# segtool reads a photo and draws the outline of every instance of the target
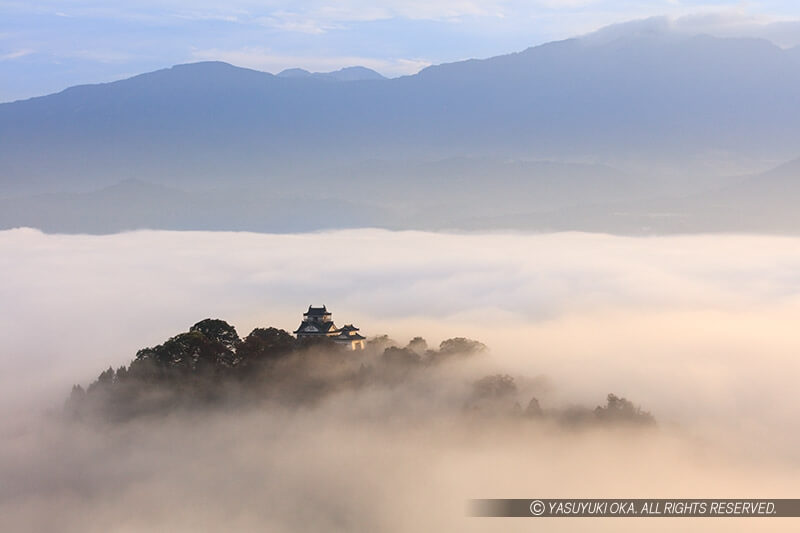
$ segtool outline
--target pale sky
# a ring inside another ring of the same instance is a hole
[[[232,0],[221,2],[206,0],[0,0],[0,103],[54,92],[76,84],[110,81],[177,64],[205,60],[220,60],[273,73],[294,66],[316,71],[327,71],[354,65],[368,66],[389,77],[415,73],[429,64],[508,53],[553,40],[580,35],[610,24],[666,15],[677,29],[727,36],[752,36],[768,38],[782,46],[800,46],[800,2],[772,0],[737,1],[621,0],[343,0],[336,1]]]

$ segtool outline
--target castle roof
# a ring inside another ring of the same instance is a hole
[[[326,306],[324,305],[321,307],[317,307],[309,306],[308,311],[303,316],[319,316],[330,315],[331,313],[327,311]]]
[[[334,338],[338,339],[342,339],[350,341],[351,340],[364,340],[367,338],[359,334],[355,333],[349,335],[343,332],[336,337]]]
[[[348,340],[363,340],[366,338],[355,332],[359,331],[359,329],[351,324],[347,324],[338,331],[337,339]]]
[[[292,333],[296,334],[300,333],[309,334],[330,334],[339,332],[332,321],[326,322],[320,322],[305,320],[303,320],[297,330]]]

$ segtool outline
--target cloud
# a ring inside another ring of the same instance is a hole
[[[128,362],[138,348],[156,344],[208,315],[227,319],[243,332],[267,324],[293,330],[305,305],[328,304],[339,319],[354,322],[368,334],[387,333],[402,340],[420,334],[435,342],[454,335],[477,338],[494,349],[498,360],[525,373],[554,375],[575,400],[586,401],[618,388],[664,415],[689,418],[688,403],[705,401],[708,410],[700,418],[731,408],[736,394],[761,394],[775,407],[788,392],[787,374],[773,370],[795,366],[792,349],[800,349],[789,332],[800,315],[800,248],[794,239],[771,237],[705,237],[631,238],[578,234],[532,235],[452,235],[364,230],[302,235],[269,235],[226,233],[139,232],[101,237],[43,235],[30,229],[0,232],[1,292],[5,300],[18,303],[2,315],[5,359],[0,360],[0,375],[11,381],[0,383],[0,405],[18,405],[26,395],[57,400],[75,382],[85,382],[103,368]],[[714,373],[731,380],[720,385],[725,393],[692,381]],[[580,370],[585,364],[600,365],[590,376]],[[764,382],[756,388],[751,381],[757,374]]]
[[[789,47],[800,45],[800,20],[789,18],[784,18],[755,13],[750,13],[740,10],[723,10],[680,17],[674,20],[673,27],[676,31],[691,33],[702,33],[714,35],[720,37],[749,37],[769,40],[780,46]]]
[[[0,61],[7,61],[17,59],[28,56],[35,53],[35,50],[31,49],[21,49],[3,54],[0,54]]]
[[[705,34],[723,38],[759,38],[768,40],[782,47],[791,47],[800,45],[800,20],[789,18],[783,18],[745,11],[740,9],[720,8],[709,8],[689,15],[679,16],[661,16],[629,21],[604,27],[593,33],[589,37],[609,39],[636,32],[661,33],[673,33],[690,35]]]
[[[411,19],[444,20],[467,16],[496,16],[514,2],[499,0],[482,1],[464,0],[443,0],[436,2],[427,2],[419,0],[382,0],[378,2],[370,2],[363,0],[347,0],[333,4],[319,0],[311,0],[301,4],[284,0],[261,1],[257,0],[235,0],[222,5],[209,1],[190,2],[183,0],[156,1],[148,0],[137,2],[135,6],[114,4],[92,0],[82,0],[70,3],[68,9],[62,3],[46,2],[34,6],[19,2],[7,2],[0,7],[10,12],[45,13],[56,13],[61,16],[124,18],[154,15],[226,20],[246,20],[251,17],[268,16],[279,18],[305,17],[328,22],[348,22],[381,20],[398,17]]]
[[[316,72],[327,72],[350,66],[363,66],[377,71],[388,76],[395,76],[413,74],[430,65],[430,62],[420,59],[387,59],[352,56],[299,56],[278,54],[263,48],[248,47],[234,50],[218,49],[192,50],[192,59],[200,61],[215,60],[227,62],[235,65],[273,73],[277,73],[285,69],[297,67]]]
[[[330,22],[324,22],[311,18],[301,17],[289,15],[276,14],[268,17],[260,17],[254,20],[258,23],[268,27],[290,32],[294,32],[319,35],[331,30],[343,27],[338,24]]]
[[[795,238],[732,235],[635,238],[585,234],[440,234],[360,230],[291,235],[145,231],[106,236],[48,235],[27,228],[0,232],[0,298],[13,304],[0,309],[0,511],[5,529],[51,531],[235,530],[240,531],[526,531],[528,522],[478,521],[464,517],[464,499],[479,497],[736,497],[787,497],[796,486],[800,424],[796,418],[800,307],[800,242]],[[242,334],[257,326],[296,327],[305,306],[327,303],[337,321],[355,322],[367,336],[385,332],[402,342],[421,334],[434,345],[444,338],[463,334],[486,342],[492,350],[485,363],[515,375],[546,376],[553,386],[540,397],[544,408],[575,402],[594,406],[610,391],[625,395],[653,411],[661,425],[657,432],[565,431],[553,426],[444,416],[431,406],[448,398],[439,387],[335,395],[313,408],[287,410],[278,407],[179,413],[111,426],[65,426],[34,414],[44,406],[58,407],[74,382],[90,382],[101,369],[129,362],[138,347],[155,345],[205,316],[227,318]],[[641,530],[639,522],[598,521],[591,526],[602,531]],[[702,531],[730,525],[685,519],[683,530]],[[793,531],[794,523],[775,523],[776,530]]]

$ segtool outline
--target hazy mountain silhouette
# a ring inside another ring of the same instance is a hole
[[[292,68],[284,70],[277,74],[278,77],[291,78],[306,78],[325,79],[335,81],[352,81],[375,80],[385,79],[385,77],[376,71],[360,66],[346,67],[335,71],[322,73],[318,72],[313,73],[301,68]]]
[[[453,225],[463,229],[521,229],[541,231],[588,231],[624,234],[656,234],[730,232],[750,232],[800,235],[800,211],[796,208],[800,200],[800,158],[767,172],[737,179],[734,183],[699,193],[671,197],[665,196],[642,200],[587,204],[546,211],[504,214],[496,216],[463,218]]]
[[[416,205],[425,214],[415,224],[452,224],[459,209],[476,220],[516,217],[665,195],[687,196],[719,184],[719,180],[665,170],[716,159],[787,160],[797,156],[800,141],[800,74],[798,49],[785,50],[759,39],[727,39],[671,33],[656,25],[642,24],[610,28],[585,37],[546,44],[508,55],[427,67],[418,74],[389,80],[359,66],[326,74],[292,70],[274,75],[215,62],[182,65],[107,84],[74,87],[53,95],[0,105],[0,197],[83,192],[97,200],[98,191],[130,179],[165,185],[190,195],[209,196],[208,190],[224,190],[216,196],[239,199],[234,191],[253,190],[258,197],[275,203],[287,197],[322,205],[329,199],[352,207],[351,215],[364,209],[404,228]],[[38,195],[36,202],[52,202],[49,227],[58,228],[56,212],[79,199]],[[3,227],[21,224],[33,215],[5,201],[20,218],[4,213]],[[133,226],[155,223],[127,207]],[[187,207],[188,226],[196,227],[199,214]],[[332,218],[327,224],[347,227],[351,220]],[[558,161],[592,161],[583,167]],[[469,161],[461,169],[453,161]]]
[[[103,234],[138,229],[203,230],[237,230],[290,233],[317,230],[323,228],[348,228],[392,225],[382,209],[344,199],[306,197],[290,195],[277,197],[261,191],[234,189],[186,191],[137,180],[127,180],[119,184],[88,193],[50,193],[19,198],[0,199],[0,229],[28,226],[55,233],[88,233]]]
[[[75,87],[54,95],[0,105],[0,172],[3,191],[83,184],[108,185],[127,178],[220,182],[262,176],[299,166],[326,165],[331,161],[356,161],[367,158],[443,158],[462,155],[536,159],[590,158],[599,161],[623,158],[688,158],[710,152],[732,152],[786,159],[795,156],[800,138],[800,71],[796,67],[796,50],[785,51],[763,40],[637,33],[615,39],[574,39],[538,46],[515,54],[430,67],[413,76],[332,84],[317,76],[276,76],[215,62],[183,65],[108,84]]]
[[[0,199],[0,228],[30,226],[53,232],[107,233],[139,228],[164,229],[206,229],[287,232],[366,226],[399,229],[421,229],[454,228],[466,212],[474,216],[489,216],[558,208],[602,201],[608,202],[641,197],[645,194],[634,178],[608,167],[550,162],[500,162],[490,159],[457,158],[428,163],[371,161],[331,169],[338,177],[335,187],[330,185],[329,174],[308,175],[301,179],[266,188],[253,184],[242,187],[210,188],[185,190],[132,179],[95,191],[84,193],[52,193]]]
[[[609,168],[544,162],[498,164],[494,160],[454,159],[425,164],[410,163],[405,166],[378,161],[365,162],[342,173],[348,177],[339,187],[326,190],[324,180],[310,179],[277,191],[233,188],[186,191],[133,179],[90,193],[56,193],[0,199],[0,229],[29,226],[52,232],[83,233],[109,233],[140,228],[182,230],[237,230],[271,232],[295,232],[343,228],[368,227],[427,230],[508,230],[605,232],[632,235],[738,231],[793,234],[800,232],[800,159],[755,176],[737,178],[733,184],[698,193],[675,196],[647,197],[649,189],[640,187],[635,178]],[[488,187],[474,178],[497,169],[499,178]]]

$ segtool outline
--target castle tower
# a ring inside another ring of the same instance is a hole
[[[298,338],[320,336],[334,336],[339,333],[335,325],[332,320],[332,314],[326,310],[326,305],[321,307],[317,307],[309,306],[308,311],[303,314],[303,319],[299,327],[294,333]]]
[[[346,347],[350,350],[364,350],[366,338],[358,333],[360,329],[350,324],[338,330],[332,320],[332,315],[327,309],[325,305],[318,307],[309,306],[308,311],[303,314],[303,319],[298,329],[293,332],[298,338],[311,337],[330,337],[336,343]]]

